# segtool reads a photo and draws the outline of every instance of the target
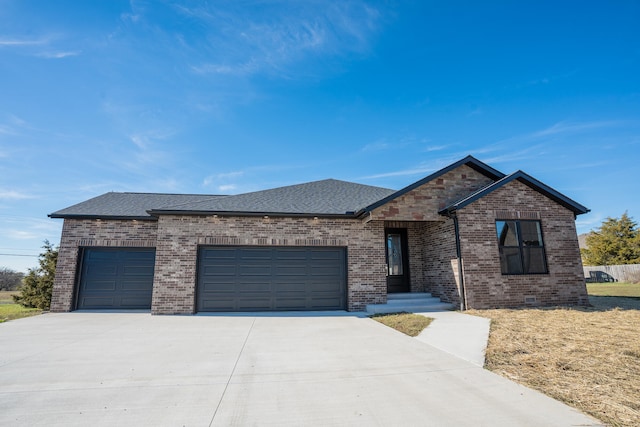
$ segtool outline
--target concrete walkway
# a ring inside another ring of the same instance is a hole
[[[489,336],[490,324],[490,319],[449,311],[417,313],[435,320],[416,338],[421,341],[441,350],[472,363],[477,366],[484,367],[485,353]]]
[[[316,316],[312,313],[263,316],[154,316],[144,313],[75,313],[45,314],[0,324],[0,426],[393,426],[517,427],[522,426],[590,426],[601,425],[595,420],[559,402],[369,319],[354,315]]]

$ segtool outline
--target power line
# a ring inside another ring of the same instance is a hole
[[[12,254],[0,253],[0,256],[14,256],[31,257],[37,257],[40,255],[36,255],[20,254]]]

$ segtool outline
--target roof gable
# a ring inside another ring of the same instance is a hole
[[[406,187],[391,194],[384,198],[379,200],[360,211],[361,214],[369,212],[429,182],[434,180],[451,171],[464,165],[468,166],[481,174],[495,181],[505,177],[505,174],[497,170],[469,155],[466,157],[446,167],[437,171],[430,175]]]
[[[517,180],[559,204],[572,211],[576,215],[584,214],[590,211],[589,209],[571,199],[522,171],[520,170],[507,176],[444,208],[439,211],[440,214],[445,215],[452,213],[459,209],[461,209],[479,199],[513,181]]]

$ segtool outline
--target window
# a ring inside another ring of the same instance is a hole
[[[496,227],[499,247],[501,270],[503,274],[543,274],[548,272],[540,221],[510,220],[496,220]]]
[[[388,275],[392,276],[397,275],[403,275],[402,240],[400,234],[387,234],[387,255]]]

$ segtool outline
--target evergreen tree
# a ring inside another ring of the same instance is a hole
[[[640,233],[637,227],[637,223],[625,212],[620,219],[614,218],[607,218],[597,230],[590,232],[586,238],[586,242],[587,248],[581,251],[583,259],[584,265],[609,265],[632,264],[640,263]]]
[[[23,280],[23,285],[19,288],[20,294],[12,296],[15,302],[29,308],[38,308],[44,310],[48,310],[50,306],[52,294],[55,271],[58,254],[58,249],[53,247],[46,239],[43,246],[44,252],[39,255],[39,267],[30,269]]]

